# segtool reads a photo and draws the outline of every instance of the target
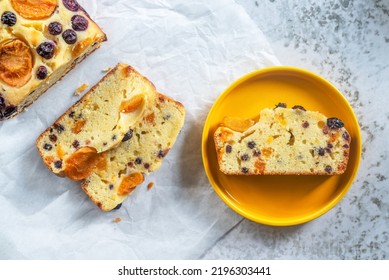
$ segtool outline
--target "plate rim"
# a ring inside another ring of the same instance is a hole
[[[275,226],[293,226],[309,222],[321,216],[326,213],[339,203],[349,190],[353,184],[358,173],[361,162],[362,148],[362,141],[360,125],[353,109],[346,97],[333,84],[323,77],[309,70],[292,66],[280,66],[270,66],[252,71],[240,77],[231,83],[215,100],[208,113],[203,127],[202,136],[202,159],[205,172],[209,182],[214,190],[222,200],[228,206],[233,210],[242,216],[252,221],[266,225]],[[218,103],[222,101],[235,88],[246,81],[254,77],[273,72],[282,72],[280,71],[302,74],[306,76],[311,76],[311,78],[320,80],[320,82],[325,84],[333,89],[337,96],[342,99],[347,106],[349,111],[352,112],[352,118],[356,126],[356,137],[359,141],[357,148],[356,163],[353,171],[348,181],[339,194],[335,197],[328,204],[309,215],[299,218],[294,219],[289,222],[276,221],[272,219],[263,218],[259,218],[248,213],[233,203],[220,188],[211,175],[210,166],[206,151],[209,137],[210,119],[214,110],[216,110]]]

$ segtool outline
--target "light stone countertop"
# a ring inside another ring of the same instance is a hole
[[[267,38],[276,55],[284,65],[290,65],[308,69],[325,77],[342,91],[356,113],[362,131],[363,147],[363,155],[358,175],[350,190],[337,206],[319,218],[306,224],[292,227],[271,227],[254,223],[244,218],[207,249],[200,258],[207,259],[389,259],[389,158],[389,150],[387,142],[389,138],[389,96],[387,92],[389,87],[389,1],[385,0],[364,1],[360,0],[317,1],[309,0],[234,0],[242,5]]]

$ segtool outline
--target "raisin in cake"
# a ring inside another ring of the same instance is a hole
[[[0,27],[0,121],[8,119],[18,114],[41,95],[91,52],[98,48],[102,42],[106,40],[106,36],[102,31],[75,0],[1,0],[0,5],[1,20]]]
[[[66,176],[74,180],[81,180],[87,177],[102,160],[101,153],[120,144],[127,135],[129,128],[143,118],[146,106],[153,102],[157,93],[153,84],[129,65],[119,64],[114,68],[97,84],[93,87],[75,104],[70,108],[50,127],[43,132],[37,140],[36,145],[46,166],[57,175]]]
[[[161,94],[157,95],[153,104],[147,108],[143,118],[137,125],[132,128],[119,146],[104,153],[104,157],[103,161],[97,169],[86,179],[82,183],[82,188],[97,206],[104,211],[108,211],[113,209],[119,205],[134,191],[137,186],[143,182],[145,175],[160,168],[161,163],[173,145],[183,125],[185,116],[185,111],[183,105]]]
[[[307,111],[301,106],[296,106],[287,109],[285,104],[281,103],[274,109],[263,109],[260,113],[258,122],[228,118],[225,125],[218,127],[214,134],[214,138],[220,170],[225,174],[238,175],[254,175],[261,174],[266,175],[281,174],[290,175],[327,175],[342,174],[346,169],[348,161],[351,138],[342,121],[336,118],[328,118],[319,112]]]

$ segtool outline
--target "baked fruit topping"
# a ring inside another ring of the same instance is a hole
[[[17,20],[16,16],[13,12],[7,11],[3,13],[1,17],[1,22],[6,25],[10,26],[14,26],[16,24]]]
[[[78,10],[80,7],[76,0],[63,0],[63,3],[66,8],[71,11],[78,11]]]
[[[39,45],[36,50],[38,54],[42,57],[46,59],[50,59],[54,56],[55,52],[55,46],[54,42],[50,41],[46,41],[48,42],[44,42]]]
[[[50,34],[56,36],[54,35],[58,35],[62,33],[62,24],[58,22],[51,22],[48,26],[48,30]]]
[[[71,29],[68,29],[63,32],[62,36],[65,42],[70,45],[75,44],[77,40],[77,35],[75,31]]]
[[[57,0],[11,0],[11,3],[16,12],[24,18],[32,20],[39,20],[47,18],[51,16],[55,10],[57,6]]]
[[[30,80],[33,63],[32,55],[29,47],[22,41],[18,39],[13,39],[15,40],[8,41],[0,45],[0,79],[7,84],[14,87],[20,87],[26,84]]]
[[[88,27],[89,22],[88,21],[86,18],[80,15],[75,15],[71,18],[72,28],[76,31],[85,31]]]

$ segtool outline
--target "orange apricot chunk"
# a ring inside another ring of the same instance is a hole
[[[7,41],[0,45],[0,79],[4,82],[10,86],[19,88],[26,84],[30,80],[33,63],[33,60],[30,47],[25,43],[18,39],[13,39],[15,40]]]
[[[26,19],[34,20],[38,20],[45,19],[51,16],[55,10],[57,6],[57,0],[11,0],[11,3],[16,12],[21,16]]]

